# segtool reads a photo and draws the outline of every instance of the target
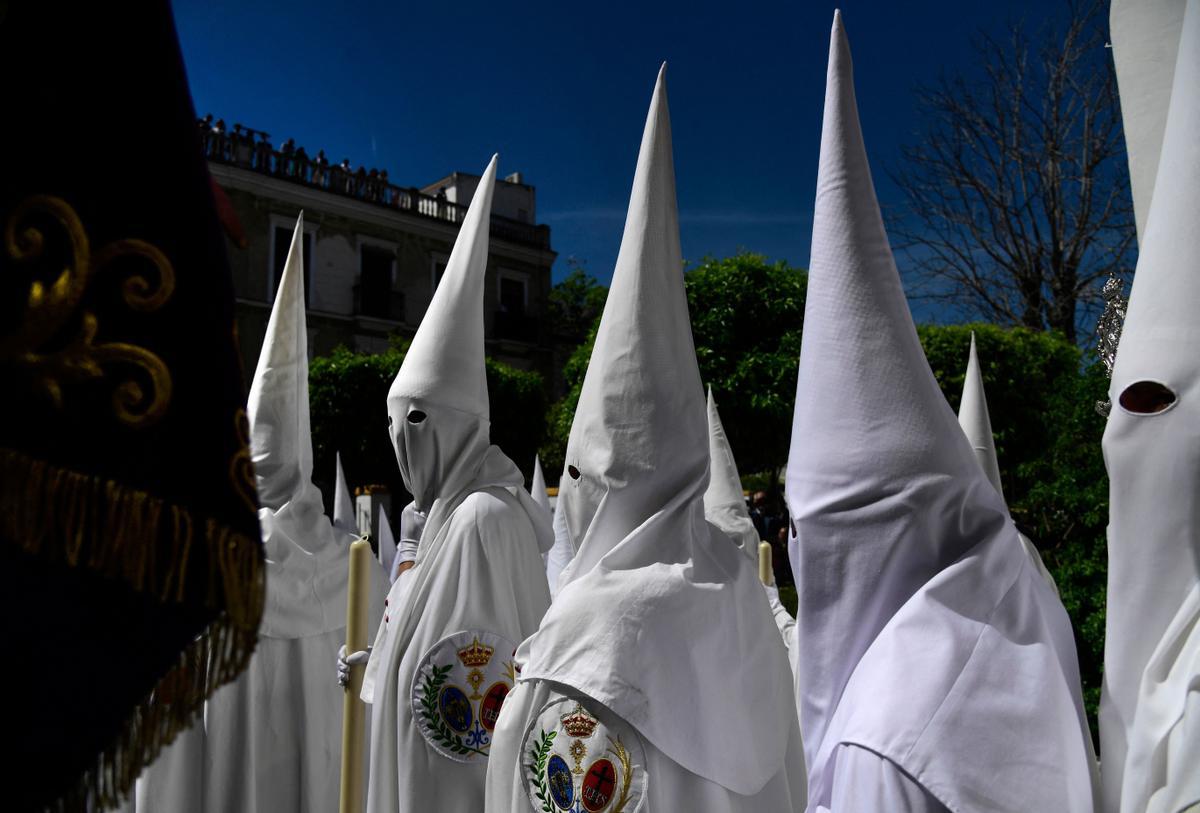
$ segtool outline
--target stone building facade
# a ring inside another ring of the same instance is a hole
[[[392,335],[412,337],[440,279],[479,176],[455,173],[421,189],[392,185],[385,172],[328,163],[322,151],[312,158],[290,141],[275,149],[263,134],[238,126],[230,132],[209,118],[197,123],[228,236],[242,355],[248,378],[256,364],[274,296],[298,213],[305,212],[305,276],[310,358],[327,353],[340,345],[367,352],[386,350]],[[553,381],[552,339],[544,322],[555,253],[551,248],[549,226],[536,224],[535,190],[516,175],[498,181],[493,207],[484,314],[488,355],[518,368],[537,370]]]

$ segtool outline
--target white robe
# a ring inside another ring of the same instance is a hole
[[[694,811],[706,813],[732,813],[800,810],[805,796],[804,777],[784,766],[754,795],[742,796],[685,769],[668,757],[610,711],[583,695],[573,691],[563,694],[552,684],[542,681],[522,682],[508,697],[497,730],[496,744],[487,775],[486,813],[544,812],[545,808],[530,795],[532,777],[528,752],[541,731],[530,731],[548,705],[566,699],[570,708],[577,701],[605,724],[609,736],[619,736],[634,754],[640,751],[642,760],[633,760],[634,787],[623,813],[670,811]],[[802,752],[799,727],[793,714],[780,716],[791,720],[788,750],[797,755]],[[596,751],[604,745],[597,736],[582,739],[592,752],[581,762],[584,768],[600,756]],[[643,781],[641,807],[637,805],[638,784]],[[605,813],[619,813],[615,802]],[[611,761],[620,772],[620,762],[610,757]],[[577,796],[582,777],[576,777]]]
[[[134,804],[128,804],[123,810],[145,813],[326,813],[337,809],[339,790],[343,692],[334,679],[332,666],[345,639],[344,627],[313,636],[288,639],[261,638],[247,673],[233,683],[220,689],[206,705],[203,723],[183,733],[138,780]],[[382,590],[372,604],[382,605]]]
[[[437,558],[421,560],[397,581],[389,598],[388,625],[397,623],[393,608],[405,605],[413,588],[423,591],[424,601],[416,602],[420,615],[409,641],[392,640],[383,629],[372,658],[376,672],[372,697],[371,779],[366,810],[376,812],[477,810],[482,799],[487,757],[472,752],[463,763],[437,750],[421,731],[419,706],[414,709],[414,697],[421,695],[418,671],[435,644],[454,634],[495,634],[509,642],[513,648],[536,628],[549,602],[537,537],[526,513],[510,489],[492,487],[469,494],[436,532],[440,539],[422,541],[437,546]],[[493,662],[511,661],[513,653],[494,646]],[[418,580],[422,568],[431,568],[422,582]]]

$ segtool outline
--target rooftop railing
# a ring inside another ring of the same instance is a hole
[[[235,124],[233,130],[226,130],[222,122],[212,123],[210,117],[197,122],[203,153],[208,160],[283,179],[394,210],[459,225],[465,217],[468,207],[448,201],[443,195],[428,195],[412,187],[403,187],[390,183],[385,170],[352,169],[348,161],[330,165],[322,150],[312,157],[290,139],[278,148],[271,146],[268,134]],[[491,233],[497,238],[549,250],[550,246],[550,231],[547,225],[532,224],[492,214]]]

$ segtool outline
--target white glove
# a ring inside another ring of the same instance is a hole
[[[415,501],[411,501],[402,510],[401,514],[400,529],[401,545],[408,544],[416,545],[420,541],[428,515],[416,509]]]
[[[417,510],[414,502],[409,502],[402,511],[400,525],[400,538],[397,548],[397,563],[412,562],[416,560],[419,543],[428,515]]]
[[[339,648],[337,662],[337,677],[338,685],[344,689],[349,684],[351,667],[365,665],[369,659],[373,647],[368,646],[366,650],[360,651],[348,655],[344,644]]]

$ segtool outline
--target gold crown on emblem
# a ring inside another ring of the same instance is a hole
[[[598,721],[586,713],[578,703],[571,713],[560,718],[562,724],[568,735],[572,737],[583,738],[590,737],[596,728]]]
[[[494,648],[480,643],[476,636],[471,645],[462,649],[458,650],[457,655],[462,664],[467,667],[477,667],[486,666],[489,662],[494,653]]]

